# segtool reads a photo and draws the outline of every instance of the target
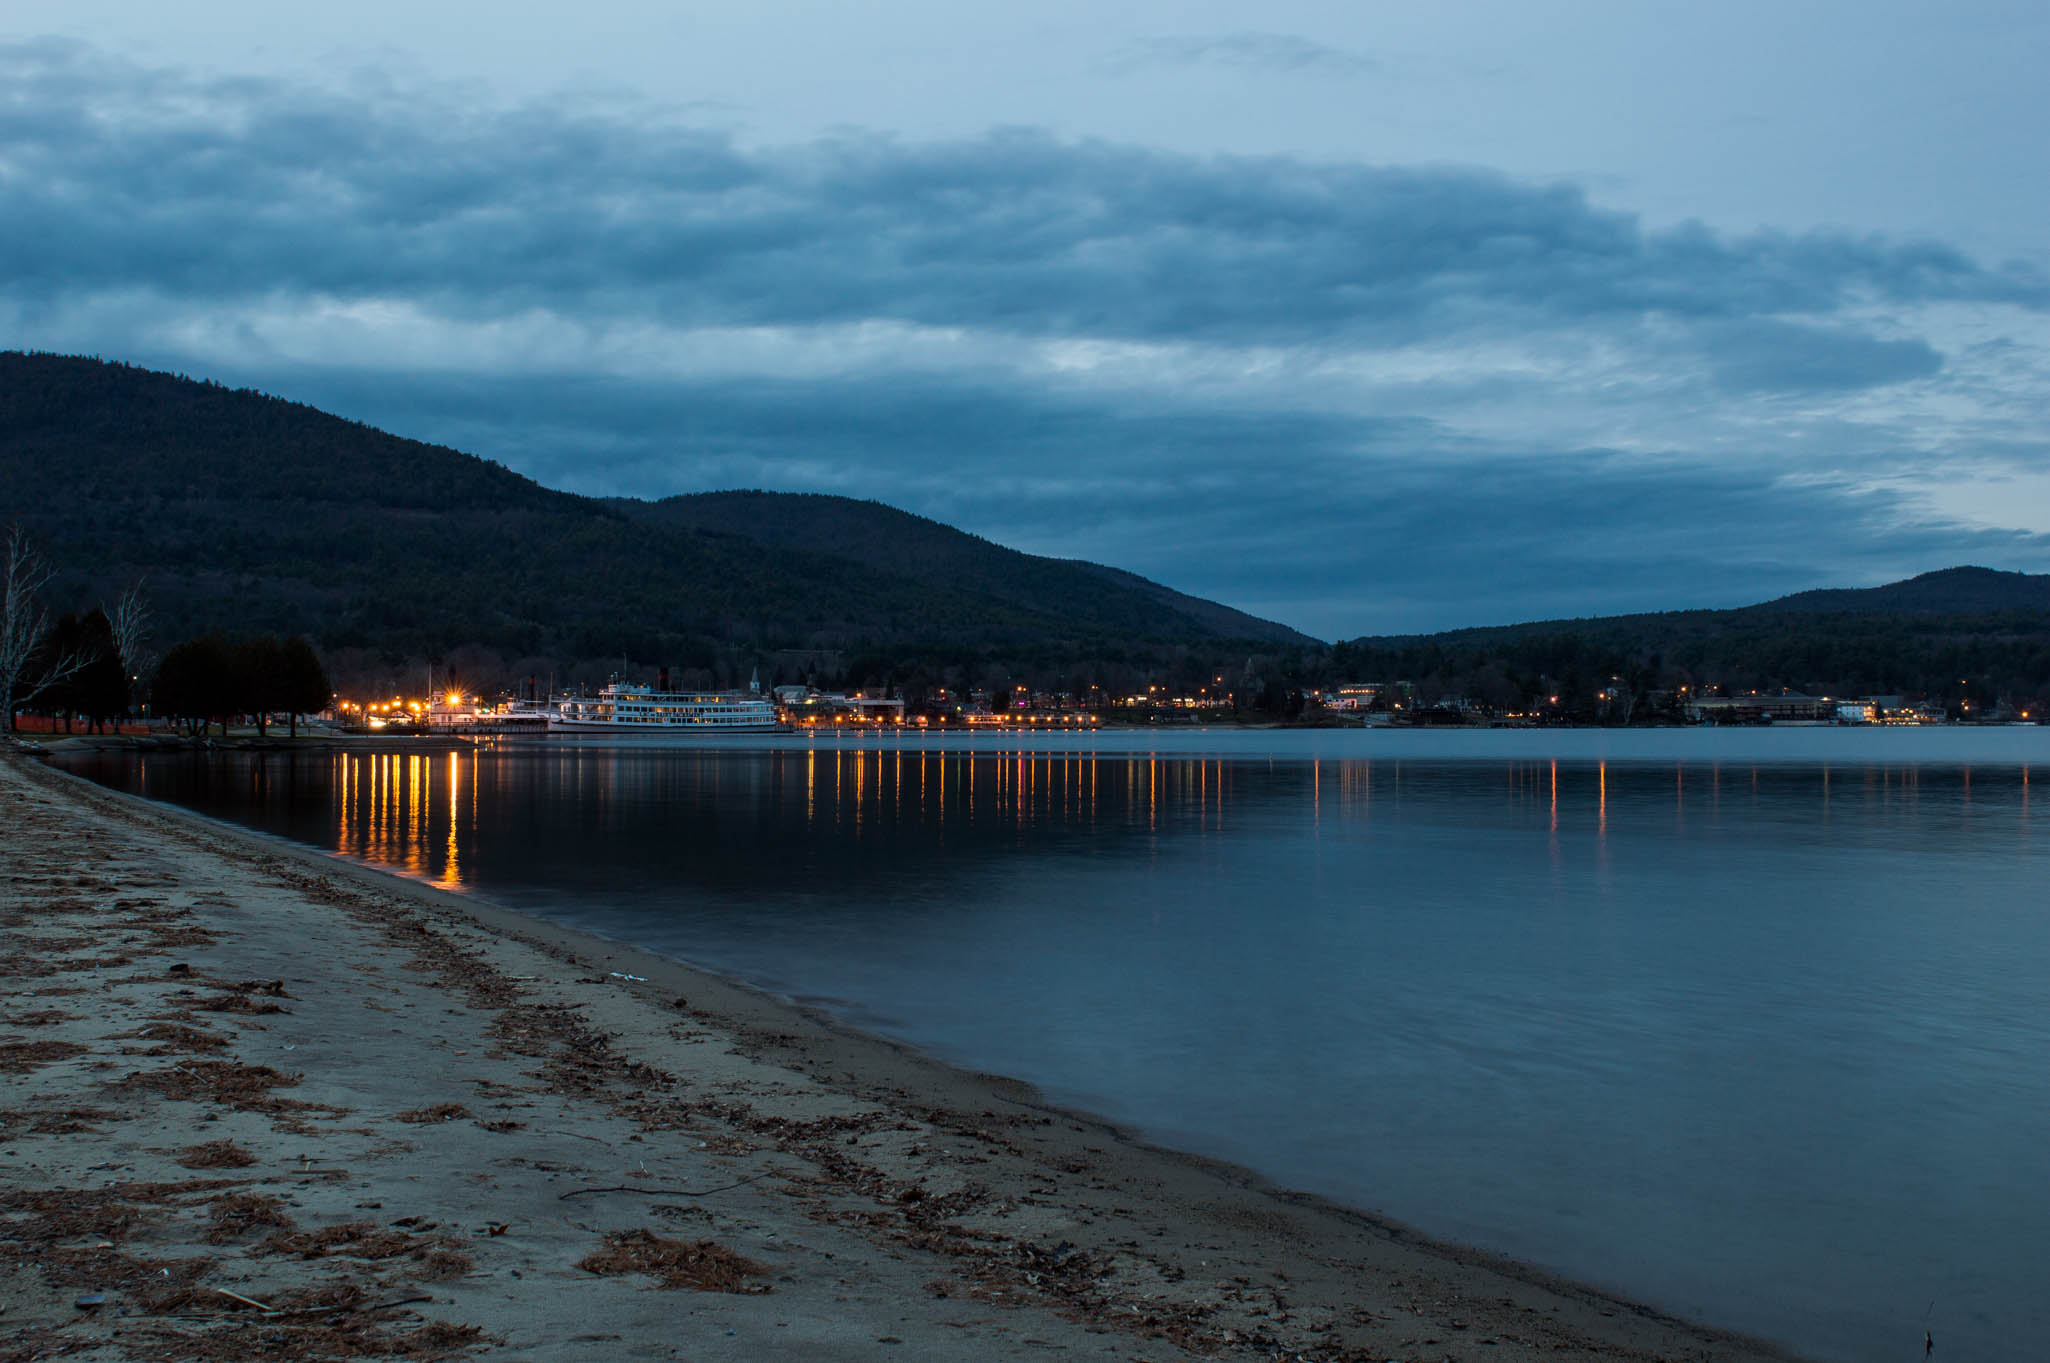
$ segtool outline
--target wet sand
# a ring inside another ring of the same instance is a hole
[[[407,1356],[530,1359],[975,1359],[1766,1360],[1786,1354],[1264,1184],[1243,1171],[1144,1145],[1099,1120],[1050,1107],[1025,1085],[950,1068],[707,973],[484,903],[98,787],[0,751],[0,1359],[228,1359]]]

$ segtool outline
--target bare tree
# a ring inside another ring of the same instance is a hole
[[[139,670],[139,664],[144,661],[142,645],[147,636],[149,624],[149,614],[142,590],[142,581],[138,581],[125,589],[109,616],[117,652],[122,666],[132,675]]]
[[[123,675],[130,690],[131,704],[134,698],[134,689],[142,675],[147,671],[150,658],[144,647],[149,628],[149,615],[142,589],[142,581],[138,580],[125,589],[109,615],[114,643]]]
[[[0,713],[7,731],[15,729],[15,708],[33,700],[38,693],[75,675],[88,660],[81,654],[68,654],[39,661],[36,655],[47,629],[47,616],[37,597],[52,575],[50,566],[31,546],[18,524],[10,528],[4,550],[0,550],[0,608]]]

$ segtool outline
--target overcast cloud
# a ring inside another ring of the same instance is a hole
[[[1189,66],[1212,65],[1228,68],[1340,77],[1364,76],[1378,72],[1381,65],[1368,56],[1320,43],[1298,35],[1255,31],[1243,31],[1217,36],[1170,36],[1141,39],[1124,44],[1105,61],[1107,71],[1124,75],[1153,66]]]
[[[1813,586],[1876,582],[1965,561],[2045,571],[2050,507],[2011,491],[2042,477],[2050,283],[2036,266],[1876,232],[1652,226],[1574,184],[1461,167],[1198,153],[1014,128],[940,141],[851,132],[766,145],[619,97],[501,104],[426,79],[385,76],[326,86],[135,64],[88,45],[37,41],[0,52],[0,345],[93,352],[256,386],[503,461],[556,487],[644,496],[735,486],[849,492],[932,515],[1021,548],[1107,561],[1329,637],[1615,610],[1742,602]],[[1284,35],[1245,31],[1121,48],[1127,64],[1214,63],[1373,79],[1369,56]]]

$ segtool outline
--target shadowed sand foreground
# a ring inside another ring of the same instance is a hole
[[[1088,1117],[1047,1107],[1025,1086],[951,1069],[685,966],[74,780],[7,751],[0,769],[0,1361],[57,1358],[947,1359],[1068,1357],[1129,1360],[1768,1359],[1784,1355],[1258,1183],[1244,1172],[1147,1147]]]

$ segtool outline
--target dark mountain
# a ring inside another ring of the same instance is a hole
[[[1136,663],[1194,650],[1224,656],[1308,641],[1293,631],[1104,567],[1027,556],[871,502],[756,493],[679,498],[653,504],[585,498],[548,489],[485,459],[399,437],[263,394],[97,360],[0,352],[0,524],[19,520],[61,572],[57,595],[91,601],[144,576],[162,641],[217,628],[307,632],[325,645],[432,654],[467,643],[519,655],[701,665],[739,650],[833,650],[1046,666],[1106,659]]]
[[[1424,636],[1368,637],[1337,644],[1331,662],[1337,673],[1364,678],[1432,679],[1433,690],[1526,697],[1576,683],[1595,690],[1619,680],[1641,691],[1680,685],[1768,690],[1786,688],[1820,694],[1898,694],[1991,702],[2005,695],[2018,705],[2050,702],[2050,576],[1967,567],[1953,568],[1874,588],[1814,590],[1736,609],[1680,611],[1463,629]]]
[[[1755,612],[1855,613],[1864,614],[1962,613],[1981,614],[2020,611],[2050,612],[2050,575],[1999,571],[1980,567],[1962,566],[1923,574],[1903,581],[1867,589],[1821,589],[1802,592],[1749,608]]]
[[[782,551],[821,553],[935,589],[965,592],[1035,614],[1083,621],[1094,627],[1143,636],[1150,621],[1171,620],[1186,634],[1298,646],[1315,642],[1294,630],[1203,599],[1192,597],[1130,573],[1081,560],[1063,560],[1023,554],[938,522],[874,502],[827,495],[733,491],[682,495],[654,502],[614,499],[610,504],[644,522],[715,534],[738,535]]]

